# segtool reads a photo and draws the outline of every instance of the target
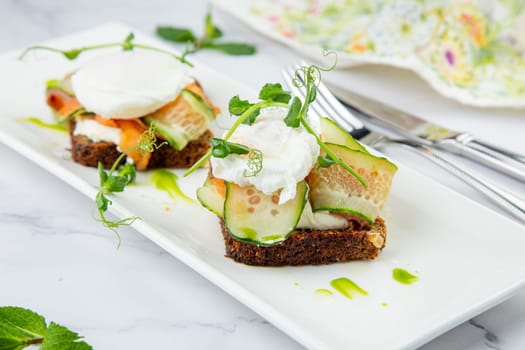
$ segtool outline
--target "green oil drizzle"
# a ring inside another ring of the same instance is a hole
[[[38,118],[34,117],[29,117],[27,118],[20,118],[19,120],[37,125],[37,126],[62,132],[67,132],[69,131],[67,127],[61,124],[57,124],[49,123],[43,121]]]
[[[381,303],[382,308],[383,307],[387,307],[388,305],[388,303]]]
[[[153,172],[151,179],[157,189],[164,191],[172,198],[176,201],[177,197],[178,197],[188,202],[195,203],[192,199],[182,192],[177,183],[177,175],[167,170],[161,169]]]
[[[322,296],[333,296],[333,292],[327,289],[321,288],[316,290],[315,289],[315,293]]]
[[[353,281],[345,277],[341,277],[333,280],[329,284],[337,291],[349,299],[353,298],[352,294],[359,293],[366,296],[368,292],[360,287]]]
[[[406,270],[401,268],[394,268],[392,272],[392,275],[393,279],[400,283],[405,284],[411,284],[417,282],[419,278]]]

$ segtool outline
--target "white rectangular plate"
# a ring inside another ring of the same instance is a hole
[[[216,217],[198,205],[171,198],[148,183],[148,173],[139,175],[138,186],[131,186],[122,194],[114,195],[111,211],[119,217],[135,215],[143,218],[133,225],[136,229],[303,344],[309,348],[325,349],[360,348],[375,349],[416,347],[480,312],[504,300],[525,283],[525,230],[520,226],[494,213],[401,165],[384,212],[389,231],[387,246],[376,261],[343,263],[325,266],[262,268],[244,266],[224,257],[224,247]],[[0,57],[0,72],[5,88],[0,97],[0,141],[37,163],[83,193],[93,198],[97,190],[97,169],[83,167],[71,161],[67,151],[69,139],[67,134],[41,128],[18,120],[22,117],[35,116],[48,121],[53,119],[45,103],[44,86],[46,79],[60,77],[95,55],[104,54],[100,52],[85,53],[76,61],[70,62],[56,54],[39,52],[22,62],[16,59],[17,52]],[[229,98],[237,94],[244,98],[253,98],[257,93],[197,63],[194,73],[211,99],[226,111]],[[71,48],[91,44],[122,40],[131,29],[120,25],[108,25],[46,43],[56,47]],[[314,291],[321,288],[331,289],[330,280],[346,276],[368,291],[369,295],[348,299],[335,292],[332,297],[322,297]],[[189,177],[180,179],[180,185],[184,192],[192,197],[206,175],[206,170],[200,170]],[[419,283],[404,285],[392,280],[392,270],[397,266],[419,274]],[[137,41],[162,46],[160,42],[137,34]],[[225,123],[229,117],[223,113],[218,124]]]

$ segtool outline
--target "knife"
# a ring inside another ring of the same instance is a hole
[[[358,114],[371,123],[395,132],[407,138],[424,145],[431,146],[450,152],[461,155],[519,180],[525,181],[525,156],[516,153],[477,139],[470,133],[454,131],[393,107],[341,88],[333,84],[326,83],[333,94],[351,111]]]

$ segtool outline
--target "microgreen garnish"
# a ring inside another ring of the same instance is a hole
[[[272,101],[286,103],[290,101],[291,97],[291,93],[288,91],[284,91],[280,83],[266,83],[261,89],[259,93],[259,99],[265,101]]]
[[[257,175],[262,169],[263,165],[263,156],[262,152],[256,149],[250,149],[250,151],[247,156],[248,157],[247,168],[249,168],[244,170],[243,175],[245,177],[253,177]]]
[[[120,226],[129,226],[139,218],[135,216],[113,221],[107,219],[104,214],[112,203],[107,195],[118,192],[123,192],[126,186],[135,182],[136,176],[135,166],[129,163],[119,166],[125,157],[132,151],[137,149],[143,154],[150,153],[168,143],[164,141],[158,145],[155,133],[155,125],[151,124],[149,128],[141,134],[137,144],[123,151],[115,161],[109,171],[106,172],[102,163],[98,162],[99,178],[100,182],[99,189],[95,197],[95,201],[102,224],[107,228],[113,231],[117,235],[119,247],[121,242],[120,236],[117,230]],[[117,175],[113,175],[116,171]]]
[[[169,26],[161,26],[157,27],[156,32],[158,36],[166,40],[173,42],[186,44],[186,48],[182,56],[183,57],[203,49],[212,49],[231,55],[253,55],[256,51],[254,46],[249,44],[236,42],[222,42],[217,40],[223,36],[223,32],[213,23],[211,12],[207,12],[204,23],[204,34],[200,38],[189,29]]]
[[[359,174],[329,149],[309,123],[307,114],[310,104],[315,100],[317,93],[317,86],[320,82],[322,71],[329,71],[335,68],[337,61],[337,55],[334,64],[328,68],[322,68],[316,65],[304,66],[297,69],[293,82],[294,86],[306,88],[306,95],[303,102],[297,97],[291,98],[290,92],[283,90],[281,84],[266,83],[259,92],[259,102],[252,103],[237,96],[232,97],[229,102],[229,110],[230,114],[238,117],[223,139],[212,140],[212,148],[183,175],[187,176],[205,163],[211,156],[222,158],[236,152],[228,152],[224,146],[236,129],[242,124],[254,124],[262,108],[273,107],[287,108],[288,112],[283,123],[292,128],[296,128],[301,125],[313,136],[320,147],[327,155],[318,157],[318,166],[325,168],[336,164],[342,167],[351,174],[366,188],[367,184]],[[248,164],[249,171],[245,171],[245,176],[255,176],[262,168],[263,154],[252,154],[253,162]],[[247,154],[248,147],[244,146],[243,153],[236,154]],[[336,54],[328,51],[325,56],[329,54]],[[252,171],[251,166],[257,171]]]
[[[237,119],[222,139],[226,141],[230,138],[235,130],[242,124],[250,124],[254,122],[261,109],[272,106],[277,107],[288,108],[288,104],[280,102],[276,102],[272,100],[262,101],[255,103],[245,103],[248,101],[240,100],[239,96],[235,96],[230,100],[229,107],[230,114],[235,115],[239,115]],[[203,165],[212,155],[212,150],[210,150],[189,169],[183,175],[187,176]],[[257,157],[253,158],[257,160]],[[261,158],[262,160],[262,153]]]
[[[327,168],[335,164],[335,162],[332,158],[327,155],[323,157],[321,156],[319,156],[317,160],[318,166],[318,167],[323,168]]]
[[[287,115],[284,120],[287,126],[294,128],[300,127],[299,126],[301,122],[301,121],[299,117],[302,106],[302,102],[301,101],[298,97],[294,97],[291,104],[290,105]]]
[[[176,55],[169,51],[151,46],[133,42],[134,34],[130,32],[122,42],[115,42],[81,47],[68,50],[61,50],[56,48],[44,46],[33,46],[25,49],[18,58],[23,59],[27,54],[29,52],[35,50],[42,50],[56,52],[61,54],[69,60],[75,60],[82,53],[86,51],[116,47],[120,47],[124,51],[130,51],[136,49],[141,49],[154,51],[169,55],[182,62],[190,66],[194,66],[190,62],[186,60],[185,55],[180,56]]]
[[[224,158],[231,154],[245,155],[248,159],[247,164],[247,168],[243,174],[246,177],[252,177],[257,175],[262,169],[263,161],[263,157],[262,152],[256,149],[250,148],[244,145],[237,143],[230,142],[219,138],[211,138],[211,152],[213,157],[220,158]]]
[[[212,138],[210,139],[212,155],[217,158],[224,158],[231,154],[240,154],[238,155],[247,154],[250,152],[250,148],[244,145],[237,143],[229,142],[225,140],[218,138]]]
[[[41,350],[61,350],[65,349],[78,350],[92,350],[91,346],[83,341],[83,337],[65,327],[53,322],[46,323],[45,318],[37,313],[25,308],[14,306],[4,306],[0,308],[0,349],[11,350],[21,350],[27,347],[38,345]]]

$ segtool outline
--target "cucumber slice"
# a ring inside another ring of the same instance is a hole
[[[222,180],[216,179],[209,176],[208,177],[202,186],[198,188],[197,193],[197,197],[200,203],[207,209],[218,216],[223,217],[223,212],[225,197],[225,193],[221,191],[220,187],[216,181],[224,181]]]
[[[351,149],[345,146],[327,143],[327,147],[337,156],[343,160],[361,175],[369,185],[366,189],[353,176],[340,166],[334,164],[328,168],[314,168],[307,177],[307,182],[311,189],[309,197],[314,211],[325,210],[351,214],[366,219],[371,225],[375,220],[387,199],[393,177],[397,170],[396,166],[385,158],[377,157],[367,153]]]
[[[297,190],[295,198],[283,204],[278,205],[279,195],[277,192],[271,195],[266,195],[254,188],[253,186],[241,187],[233,183],[226,183],[226,199],[224,205],[224,221],[226,227],[233,238],[245,242],[265,246],[270,246],[275,245],[283,241],[295,230],[307,200],[308,186],[304,180],[297,184]]]
[[[47,91],[54,90],[59,90],[65,93],[70,96],[74,96],[74,94],[71,81],[71,74],[67,74],[62,80],[56,79],[51,79],[46,82],[46,89]]]
[[[215,115],[212,109],[200,96],[189,90],[183,89],[177,99],[144,118],[148,125],[154,123],[158,132],[166,139],[171,146],[178,150],[182,150],[186,146],[189,141],[194,140],[201,136],[207,129],[209,124],[215,119]]]
[[[333,121],[330,119],[325,117],[321,117],[320,120],[321,132],[322,132],[321,136],[324,142],[342,145],[354,150],[358,150],[363,152],[368,153],[364,146],[356,140],[348,133]]]

